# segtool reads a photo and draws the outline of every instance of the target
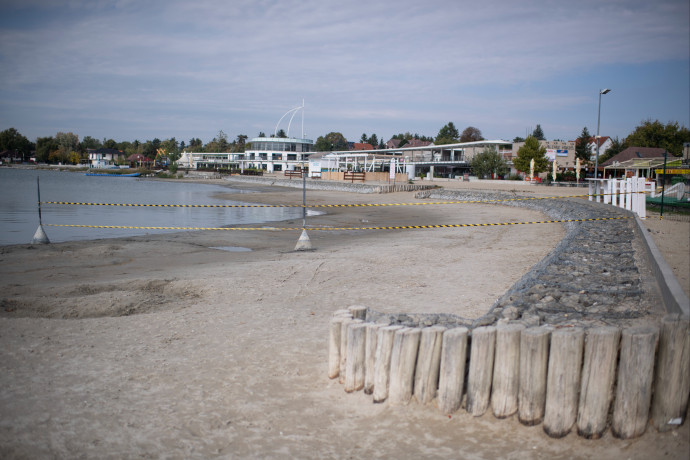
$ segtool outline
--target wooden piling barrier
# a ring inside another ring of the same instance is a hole
[[[512,323],[497,324],[494,366],[492,384],[491,402],[494,416],[500,419],[509,417],[518,411],[518,399],[520,352],[520,341],[521,331],[525,329],[524,324]]]
[[[348,333],[345,384],[345,392],[350,392],[359,391],[364,387],[365,369],[366,323],[352,323],[348,328]]]
[[[577,431],[579,435],[589,439],[599,439],[606,429],[608,416],[613,394],[620,336],[620,330],[616,327],[598,327],[588,331],[585,339],[584,360],[580,391],[577,421]]]
[[[378,329],[375,364],[374,377],[373,403],[379,403],[383,402],[388,398],[390,382],[390,368],[393,345],[396,331],[402,329],[402,326],[387,326]]]
[[[362,322],[362,320],[350,318],[345,318],[341,324],[341,332],[340,355],[339,383],[344,384],[346,375],[347,349],[347,343],[348,335],[347,330],[350,324],[356,322]]]
[[[467,387],[466,410],[474,416],[482,416],[489,406],[495,349],[496,329],[495,325],[475,328],[472,332],[471,338],[469,371]]]
[[[343,316],[335,316],[330,320],[329,337],[329,354],[328,377],[331,379],[338,377],[340,373],[340,357],[341,337],[342,323],[346,318]]]
[[[551,340],[547,379],[547,386],[543,427],[545,433],[551,437],[558,438],[565,436],[570,432],[576,421],[578,405],[578,395],[580,384],[584,338],[584,329],[576,327],[568,327],[554,330],[551,335]]]
[[[349,306],[348,309],[352,315],[353,318],[356,319],[366,320],[366,316],[368,308],[365,306]]]
[[[383,324],[371,323],[366,323],[366,333],[365,356],[365,369],[364,392],[366,394],[373,394],[374,383],[377,342],[378,330],[379,328],[384,326]]]
[[[520,358],[518,404],[518,419],[523,425],[532,426],[541,423],[543,419],[545,406],[548,362],[551,328],[543,326],[525,329],[521,332],[520,343]]]
[[[652,420],[655,427],[660,431],[666,431],[683,423],[687,413],[688,399],[690,391],[690,321],[688,316],[668,315],[662,321],[659,342],[659,348],[657,362],[657,369],[654,386],[654,397],[652,407]]]
[[[432,326],[421,329],[421,334],[419,348],[415,372],[414,389],[414,395],[417,401],[422,404],[430,403],[436,396],[437,392],[443,336],[446,328],[441,326]]]
[[[464,327],[460,327],[448,330],[443,334],[441,358],[439,376],[438,401],[438,406],[442,413],[449,415],[457,411],[461,406],[464,389],[465,372],[467,357],[467,347],[468,329]]]
[[[641,326],[623,330],[621,338],[621,345],[617,384],[611,429],[614,436],[624,439],[634,438],[644,433],[648,422],[652,388],[655,352],[658,340],[658,328],[650,326]]]
[[[390,368],[389,401],[390,405],[403,405],[409,403],[413,393],[414,377],[421,333],[421,330],[417,328],[405,328],[395,332]]]

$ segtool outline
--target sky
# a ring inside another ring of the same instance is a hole
[[[425,0],[366,1],[362,0],[1,0],[0,15],[0,131],[12,127],[31,140],[64,132],[118,141],[166,139],[211,141],[222,130],[232,142],[240,133],[252,137],[282,129],[292,137],[317,138],[334,131],[357,143],[363,133],[387,140],[394,134],[408,132],[435,137],[443,125],[453,122],[460,131],[469,126],[479,128],[485,138],[510,140],[528,135],[539,123],[547,139],[575,140],[585,126],[596,135],[600,89],[612,89],[601,97],[600,134],[623,139],[646,119],[690,127],[690,4],[689,0]]]

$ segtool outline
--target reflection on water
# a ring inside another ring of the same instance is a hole
[[[37,196],[37,177],[40,182],[41,201],[93,203],[225,205],[242,203],[215,198],[221,193],[237,191],[221,186],[173,181],[157,181],[138,178],[85,176],[84,173],[0,168],[0,245],[29,243],[39,224]],[[241,224],[263,223],[274,221],[301,218],[302,208],[200,208],[99,206],[42,204],[41,209],[43,226],[51,242],[57,242],[129,236],[178,231],[174,230],[122,229],[68,227],[54,227],[49,224],[72,225],[154,227],[224,227]]]

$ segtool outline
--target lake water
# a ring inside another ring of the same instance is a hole
[[[0,168],[0,245],[25,244],[30,242],[39,224],[37,190],[37,176],[40,184],[41,201],[106,203],[225,205],[242,203],[215,198],[219,192],[233,191],[227,187],[178,181],[156,181],[139,178],[86,176],[83,172],[67,172],[5,168]],[[220,227],[241,224],[259,224],[274,221],[302,218],[302,208],[189,208],[92,206],[43,204],[41,208],[42,221],[46,233],[51,242],[59,242],[129,236],[178,231],[174,230],[118,229],[54,227],[47,224],[64,224],[175,227]]]

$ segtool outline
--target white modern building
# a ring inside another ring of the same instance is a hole
[[[313,151],[313,141],[309,139],[273,137],[259,137],[250,139],[245,152],[229,153],[183,152],[178,162],[178,166],[189,169],[231,169],[235,170],[254,169],[261,170],[269,173],[288,170],[292,170],[308,161],[309,156]]]

